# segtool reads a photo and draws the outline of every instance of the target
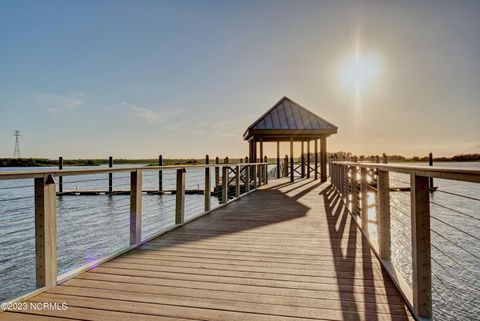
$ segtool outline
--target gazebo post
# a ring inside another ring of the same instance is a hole
[[[320,139],[320,143],[321,155],[320,159],[321,163],[321,181],[322,183],[327,181],[326,163],[327,159],[327,145],[326,136],[322,136]]]
[[[290,182],[294,182],[294,164],[293,147],[293,137],[290,137]]]
[[[259,140],[259,144],[260,154],[259,156],[260,162],[263,162],[264,157],[263,150],[263,140],[261,137]],[[258,172],[259,177],[260,185],[263,185],[264,183],[263,177],[264,177],[263,173],[264,169],[263,166],[260,166]]]
[[[301,178],[304,178],[305,176],[305,166],[304,149],[304,142],[302,139],[301,144]]]
[[[310,178],[310,140],[307,140],[307,167],[306,165],[307,171],[307,178]]]
[[[314,142],[315,146],[314,147],[314,154],[315,152],[314,159],[314,179],[317,180],[318,178],[318,139],[315,139]]]
[[[280,166],[280,142],[278,139],[277,144],[277,178],[280,178],[281,177]]]

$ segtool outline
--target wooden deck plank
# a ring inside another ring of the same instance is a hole
[[[327,183],[321,184],[312,180],[303,180],[293,183],[279,180],[245,197],[106,263],[29,300],[33,302],[67,302],[69,308],[64,311],[49,310],[18,313],[8,312],[1,315],[13,320],[45,320],[50,317],[68,318],[78,320],[229,320],[237,321],[369,320],[394,321],[413,320],[400,294],[384,271],[354,222]]]

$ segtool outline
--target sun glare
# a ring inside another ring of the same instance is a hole
[[[339,76],[341,84],[350,90],[353,90],[357,93],[361,92],[373,85],[382,72],[383,68],[382,62],[379,56],[373,53],[363,55],[358,52],[356,55],[346,60],[341,66]]]

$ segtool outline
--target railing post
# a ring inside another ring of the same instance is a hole
[[[186,172],[184,168],[180,169],[177,169],[176,180],[176,208],[175,223],[176,225],[183,224],[184,222],[184,218],[185,196],[185,172]]]
[[[63,191],[63,177],[61,176],[58,177],[59,181],[59,192],[62,193]],[[59,162],[58,160],[59,166],[59,170],[63,170],[63,157],[59,157]]]
[[[359,212],[360,206],[360,202],[357,185],[357,175],[358,171],[357,166],[353,166],[352,165],[351,170],[352,168],[350,181],[351,187],[351,192],[352,198],[351,196],[352,208],[352,214],[356,215],[360,215],[360,210]]]
[[[315,146],[314,144],[314,179],[317,180],[318,178],[318,139],[315,139],[314,142]]]
[[[113,173],[109,173],[109,191],[110,193],[113,192]],[[108,167],[111,168],[113,167],[113,158],[111,155],[109,158],[109,162]]]
[[[378,171],[377,191],[378,197],[378,214],[377,212],[378,228],[377,235],[379,247],[379,252],[380,258],[386,260],[390,260],[391,256],[391,242],[390,219],[390,206],[389,183],[389,171],[379,170]]]
[[[222,168],[222,204],[224,204],[228,202],[228,192],[229,184],[228,179],[229,181],[228,174],[228,167],[224,165]]]
[[[253,181],[254,183],[253,188],[256,189],[257,189],[258,186],[257,181],[257,164],[255,164],[257,163],[253,164],[253,176],[254,180]]]
[[[246,167],[246,174],[245,172],[246,177],[245,182],[246,180],[246,192],[249,192],[250,190],[250,167],[248,164]]]
[[[268,160],[267,156],[264,156],[264,161],[266,164],[264,166],[264,184],[268,184]]]
[[[240,170],[240,166],[237,165],[235,170],[236,174],[235,179],[235,194],[237,198],[240,196],[240,174],[241,174]]]
[[[130,245],[137,245],[141,243],[142,217],[142,170],[131,171],[130,180]]]
[[[36,265],[36,285],[39,287],[45,287],[50,288],[55,286],[57,281],[57,248],[56,243],[57,239],[56,222],[56,189],[54,177],[50,175],[39,178],[35,178],[34,183],[35,205],[35,231]]]
[[[220,170],[218,166],[216,166],[215,169],[215,185],[216,187],[220,186],[220,175],[219,170]],[[216,157],[215,162],[215,164],[219,164],[219,157]]]
[[[158,171],[159,185],[159,192],[162,193],[163,191],[163,174],[162,170],[160,170]],[[158,165],[161,166],[163,166],[163,156],[161,155],[159,155]]]
[[[210,174],[209,159],[209,155],[206,155],[205,165],[206,163],[205,172],[205,179],[204,204],[204,208],[205,212],[206,212],[210,211],[211,207],[211,179]]]
[[[362,228],[364,231],[367,236],[368,234],[368,179],[368,174],[367,176],[368,171],[367,168],[362,167],[360,170],[360,174],[361,194],[361,216]]]
[[[432,318],[431,281],[431,274],[430,219],[429,188],[429,181],[428,177],[418,176],[411,174],[411,215],[412,237],[412,266],[413,274],[412,279],[413,289],[413,304],[414,312],[418,318]]]

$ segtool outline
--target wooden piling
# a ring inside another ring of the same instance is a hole
[[[159,180],[158,184],[159,188],[159,192],[162,192],[163,190],[163,175],[162,170],[159,170],[158,173],[158,178]],[[158,164],[158,166],[163,166],[163,159],[162,155],[159,155]]]
[[[142,170],[131,171],[130,180],[130,245],[139,245],[141,242],[142,218]]]
[[[113,192],[113,173],[109,173],[109,191],[110,193]],[[108,167],[111,168],[113,167],[113,157],[111,156],[110,155],[109,160]]]
[[[35,215],[35,244],[36,266],[36,283],[37,287],[43,287],[50,288],[55,286],[57,281],[57,251],[56,206],[56,189],[54,177],[48,174],[43,177],[35,178],[34,183]]]
[[[62,193],[63,191],[63,177],[61,176],[58,177],[59,181],[59,192]],[[59,157],[58,164],[58,166],[59,170],[63,170],[63,157]]]
[[[215,185],[216,187],[220,186],[220,174],[219,172],[220,170],[218,166],[216,166],[215,169]],[[219,164],[220,163],[219,158],[220,157],[216,157],[215,162],[215,164]]]
[[[205,184],[204,199],[204,208],[205,212],[210,211],[211,207],[211,182],[210,171],[210,167],[206,166],[205,169],[205,181],[204,186]],[[209,155],[206,155],[205,160],[205,164],[208,165],[209,163]]]
[[[429,185],[430,191],[433,191],[434,190],[434,186],[433,177],[430,177],[429,180]],[[433,155],[430,151],[428,158],[429,164],[429,166],[433,166]]]
[[[184,222],[185,195],[185,175],[186,171],[185,168],[181,168],[183,169],[177,169],[176,180],[176,202],[175,223],[176,225],[183,224]]]

